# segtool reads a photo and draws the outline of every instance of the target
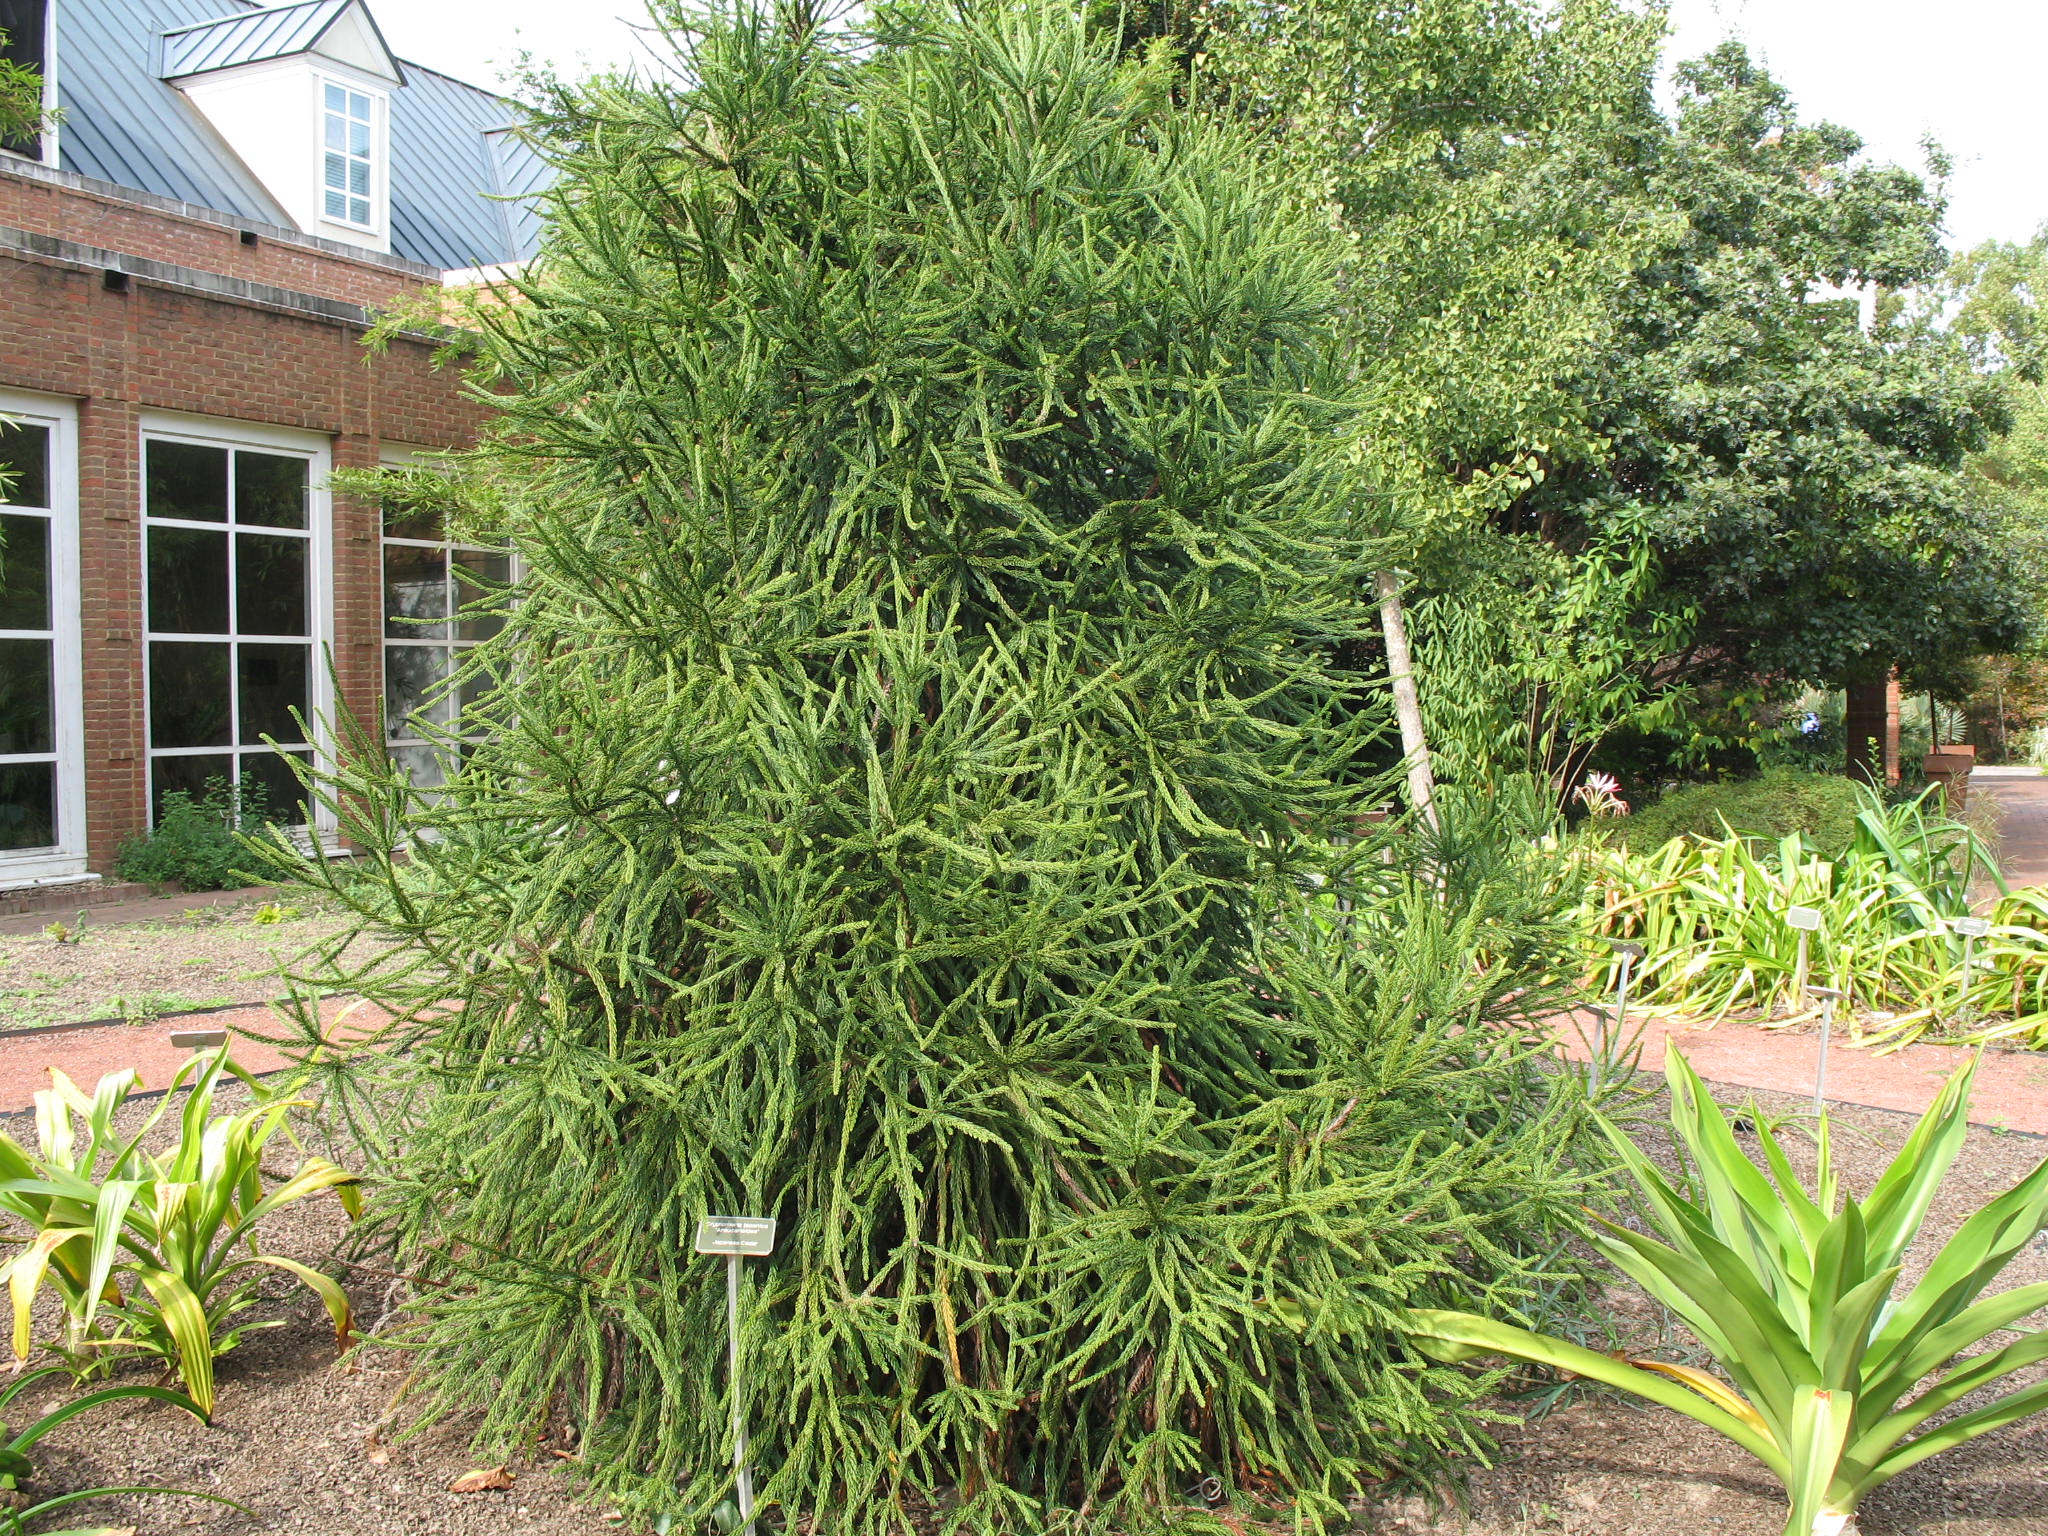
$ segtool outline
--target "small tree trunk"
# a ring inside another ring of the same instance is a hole
[[[1375,577],[1394,703],[1407,770],[1410,800],[1419,816],[1434,831],[1438,824],[1433,802],[1434,780],[1413,671],[1413,665],[1395,573],[1382,569]]]

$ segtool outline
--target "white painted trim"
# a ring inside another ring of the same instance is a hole
[[[308,578],[310,743],[317,763],[330,764],[334,759],[333,731],[334,561],[331,494],[327,485],[332,471],[332,439],[324,434],[279,426],[145,410],[139,417],[136,450],[138,467],[146,464],[146,440],[164,438],[221,447],[277,451],[304,456],[308,462]],[[143,698],[145,786],[152,749],[147,744],[149,710],[147,529],[152,523],[146,507],[146,473],[137,475],[145,501],[136,509],[143,581],[139,658]],[[336,835],[332,813],[316,804],[313,825],[324,844]],[[225,523],[198,524],[165,519],[166,525],[231,529],[236,525]],[[246,750],[239,741],[207,752]],[[167,755],[204,755],[182,749],[164,749]]]
[[[310,173],[313,179],[315,227],[324,226],[345,232],[337,238],[354,238],[359,244],[363,235],[388,246],[390,227],[390,98],[388,85],[369,85],[363,72],[335,66],[325,59],[311,70],[314,156]],[[324,213],[325,86],[330,83],[368,97],[371,103],[371,222],[365,225],[331,218]]]
[[[50,591],[53,638],[54,736],[59,843],[48,849],[0,852],[0,886],[85,875],[88,841],[82,663],[82,590],[77,465],[77,405],[71,399],[0,389],[0,414],[50,428]]]

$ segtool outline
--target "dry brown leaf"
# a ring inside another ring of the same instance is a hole
[[[509,1489],[515,1481],[515,1475],[501,1465],[493,1468],[472,1470],[458,1477],[450,1486],[450,1491],[459,1494]]]
[[[384,1447],[372,1447],[367,1454],[367,1461],[373,1466],[383,1466],[389,1463],[389,1453]]]

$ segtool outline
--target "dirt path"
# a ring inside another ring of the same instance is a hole
[[[2014,886],[2048,883],[2048,779],[2037,768],[1989,767],[1976,769],[1971,778],[1972,792],[1993,795],[2005,812],[1999,836],[2002,869],[2009,884]]]

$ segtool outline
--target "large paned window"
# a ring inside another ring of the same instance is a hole
[[[84,841],[82,775],[76,510],[72,489],[69,409],[19,410],[12,398],[0,401],[0,530],[0,881],[56,877],[83,872]]]
[[[323,83],[323,146],[322,183],[323,211],[325,218],[366,228],[372,226],[375,128],[375,100],[371,95],[330,81]]]
[[[303,725],[315,708],[319,533],[314,514],[315,457],[312,453],[151,434],[144,443],[148,727],[152,818],[170,790],[203,793],[210,782],[254,778],[278,820],[297,824],[306,820],[301,790],[282,752],[303,758],[313,750]]]
[[[404,767],[416,786],[429,789],[444,781],[446,745],[435,742],[434,734],[448,732],[458,710],[472,703],[483,684],[472,678],[453,689],[449,685],[466,649],[496,633],[503,623],[496,616],[463,611],[512,577],[511,556],[503,551],[451,543],[436,511],[393,508],[385,510],[383,547],[387,747],[394,761]]]

